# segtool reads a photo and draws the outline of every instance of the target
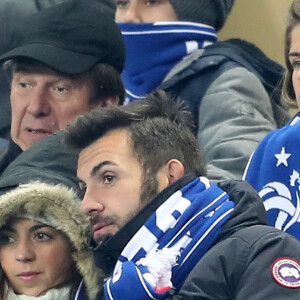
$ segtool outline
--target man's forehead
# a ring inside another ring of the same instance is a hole
[[[101,149],[100,146],[102,137],[93,142],[93,143],[89,145],[80,151],[78,159],[78,168],[86,163],[86,162],[95,158],[98,156],[99,152],[101,153]]]
[[[77,173],[81,175],[80,178],[86,174],[81,174],[84,168],[84,173],[89,172],[92,170],[87,170],[87,168],[92,169],[95,164],[99,164],[103,161],[108,161],[113,157],[115,158],[129,153],[128,135],[128,131],[123,129],[117,129],[109,132],[96,140],[91,144],[85,148],[79,153]]]

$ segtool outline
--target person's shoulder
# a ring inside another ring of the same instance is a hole
[[[15,144],[10,138],[7,145],[1,148],[0,149],[0,176],[1,176],[7,167],[22,153],[22,151],[17,144]]]
[[[256,225],[252,226],[247,226],[237,230],[225,239],[217,243],[211,248],[206,253],[191,272],[178,295],[179,299],[190,299],[192,293],[200,299],[220,299],[263,299],[256,295],[256,286],[253,286],[253,282],[257,282],[261,293],[271,297],[276,294],[277,299],[288,299],[280,296],[287,295],[291,296],[295,294],[293,290],[284,291],[277,281],[271,277],[273,270],[273,265],[282,261],[284,257],[288,257],[288,263],[295,262],[295,267],[291,265],[291,268],[296,268],[300,265],[299,261],[300,257],[299,251],[300,243],[291,236],[270,226],[264,225]],[[288,285],[288,279],[283,278],[283,281]]]
[[[229,92],[242,95],[242,94],[246,94],[248,98],[257,96],[257,94],[263,95],[263,97],[269,99],[268,95],[261,81],[256,74],[250,71],[246,68],[242,66],[238,65],[234,63],[225,63],[223,67],[222,65],[218,70],[214,70],[215,75],[213,80],[212,80],[207,93],[217,92],[222,90],[226,90]],[[239,89],[236,87],[240,87]]]
[[[237,239],[241,241],[246,245],[251,247],[256,246],[263,245],[273,240],[277,242],[284,240],[287,242],[295,243],[298,249],[300,250],[300,244],[295,238],[288,234],[271,226],[263,224],[259,224],[251,226],[245,226],[242,228],[237,230],[230,235],[227,239]]]
[[[219,243],[215,245],[215,249],[212,248],[211,259],[215,256],[217,258],[220,253],[229,260],[233,251],[236,262],[236,271],[244,273],[247,269],[251,268],[251,265],[261,265],[262,269],[267,268],[269,270],[274,263],[281,258],[287,257],[298,262],[299,270],[299,276],[300,274],[300,242],[293,236],[283,231],[268,225],[255,225],[251,226],[245,227],[236,231]],[[300,279],[299,281],[299,288],[300,286]]]
[[[6,146],[7,148],[9,141],[0,137],[0,156],[1,154],[1,153]]]

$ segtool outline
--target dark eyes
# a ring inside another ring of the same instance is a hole
[[[118,8],[120,9],[129,7],[130,3],[130,1],[126,0],[116,0],[117,9]],[[155,0],[145,0],[144,3],[147,6],[155,6],[159,5],[161,1]]]
[[[68,91],[68,88],[67,88],[63,86],[56,86],[55,90],[59,93],[64,93]]]
[[[291,60],[291,65],[292,65],[294,69],[298,69],[300,66],[300,60],[293,60],[292,62]]]
[[[35,237],[36,240],[39,241],[47,241],[51,239],[52,239],[51,235],[44,233],[37,233]]]
[[[115,175],[109,174],[101,174],[97,175],[98,179],[97,178],[98,184],[103,185],[108,185],[113,184],[116,180],[117,177]],[[85,193],[87,186],[85,182],[79,182],[79,188]]]
[[[2,235],[0,238],[0,248],[4,246],[12,244],[17,241],[13,236],[7,235]],[[33,240],[34,240],[38,242],[42,242],[47,241],[52,239],[52,237],[50,234],[46,233],[38,232],[33,236]]]
[[[0,237],[0,247],[4,245],[6,245],[12,243],[14,240],[14,238],[8,235],[3,235],[1,236]]]
[[[116,1],[116,4],[119,9],[122,8],[124,8],[128,6],[129,5],[129,1],[125,1],[119,0],[120,1]]]
[[[103,178],[103,183],[105,184],[109,184],[114,182],[116,178],[116,177],[112,175],[104,175]]]

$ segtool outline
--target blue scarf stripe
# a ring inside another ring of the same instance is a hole
[[[206,39],[216,41],[216,34],[213,32],[206,31],[202,30],[182,29],[171,29],[169,30],[162,30],[158,32],[157,30],[148,31],[142,30],[144,31],[129,32],[131,31],[122,31],[122,34],[124,37],[129,36],[134,36],[134,35],[138,36],[157,35],[172,34],[176,35],[179,34],[183,34],[189,36],[193,36],[194,34],[196,38],[199,35],[206,35]]]
[[[123,29],[123,30],[128,32],[133,35],[135,31],[145,32],[146,31],[156,32],[155,28],[156,29],[160,31],[161,30],[166,30],[164,31],[173,30],[178,30],[182,31],[186,29],[187,30],[192,30],[197,32],[208,33],[212,34],[217,37],[217,33],[216,30],[212,27],[208,25],[199,23],[187,22],[161,22],[149,23],[145,23],[144,22],[142,26],[136,26],[132,23],[128,23],[118,22],[118,23]],[[134,31],[132,29],[138,29]]]
[[[142,248],[141,248],[132,259],[132,261],[136,261],[140,259],[141,257],[145,257],[147,255],[147,251],[146,251]]]
[[[205,239],[209,237],[210,232],[214,230],[214,229],[218,227],[218,231],[222,230],[221,229],[221,227],[230,217],[230,216],[234,209],[233,204],[231,201],[229,210],[225,211],[218,219],[214,221],[208,229],[203,234],[198,240],[192,248],[186,255],[183,261],[182,260],[181,268],[184,264],[200,245]],[[209,247],[208,245],[207,250]]]
[[[183,235],[185,231],[186,234],[187,233],[196,240],[200,240],[200,236],[207,235],[210,231],[207,232],[208,228],[210,227],[214,220],[218,219],[223,213],[232,208],[232,202],[228,200],[228,201],[224,202],[221,207],[214,212],[213,217],[199,218],[194,218],[192,223],[188,224],[184,230],[179,236],[179,237]],[[185,247],[184,251],[185,251],[187,254],[192,247],[191,244]],[[172,240],[172,244],[168,245],[168,247],[172,247],[175,243],[176,244],[178,239],[174,240],[176,241]]]
[[[173,218],[177,220],[181,217],[181,213],[178,211],[174,211],[172,214],[172,216],[175,217]]]
[[[174,227],[174,231],[177,231],[177,227],[178,228],[178,232],[174,236],[169,242],[166,246],[169,247],[180,237],[183,233],[184,232],[188,231],[191,224],[193,225],[193,220],[194,222],[197,218],[197,222],[204,217],[203,216],[207,215],[209,209],[213,209],[212,210],[220,205],[220,201],[224,203],[224,197],[228,195],[226,193],[222,193],[220,196],[215,199],[200,211],[195,214],[191,219],[188,215],[189,211],[186,216],[186,222],[184,219],[181,223],[177,222],[177,223]],[[170,231],[172,230],[171,228]]]
[[[195,193],[199,192],[203,192],[202,191],[210,186],[210,184],[204,181],[206,180],[202,179],[204,178],[198,177],[192,181],[184,187],[180,189],[181,193],[186,195],[187,198],[189,198],[189,192],[192,196]]]
[[[157,300],[157,298],[153,297],[145,282],[141,273],[139,269],[137,269],[137,273],[140,281],[144,289],[150,298],[154,300]]]
[[[185,210],[181,212],[177,211],[174,207],[174,211],[171,215],[175,214],[173,213],[181,214],[180,219],[176,218],[169,218],[170,222],[165,224],[169,229],[165,232],[157,227],[157,215],[155,214],[151,216],[144,226],[149,229],[156,238],[160,240],[160,248],[167,246],[166,243],[169,243],[169,237],[174,235],[174,239],[170,240],[170,245],[175,239],[179,238],[183,231],[188,231],[188,228],[192,226],[195,219],[198,222],[206,216],[209,211],[216,210],[224,200],[228,199],[228,195],[220,189],[215,189],[203,190],[205,187],[198,177],[190,186],[189,184],[189,189],[182,189],[181,193],[175,194],[179,197],[182,199],[177,203],[184,202],[185,204],[189,203],[189,207],[185,205]],[[201,204],[197,201],[192,201],[198,196],[201,189],[204,200]],[[170,203],[172,208],[175,204]],[[163,205],[160,209],[164,209]],[[191,218],[190,217],[191,215],[195,215]],[[199,212],[199,205],[201,209]]]
[[[118,259],[119,261],[123,263],[129,260],[125,257],[121,255],[120,255]]]
[[[79,300],[86,299],[87,297],[86,292],[86,288],[84,284],[84,280],[82,279],[78,287],[75,295],[74,300]]]
[[[108,300],[115,300],[119,299],[120,300],[127,299],[126,296],[124,298],[124,294],[126,295],[131,292],[129,290],[134,290],[134,294],[139,296],[135,299],[149,299],[156,300],[160,299],[154,296],[156,295],[160,296],[154,291],[150,291],[151,287],[147,285],[140,270],[131,262],[127,262],[125,266],[119,275],[121,277],[130,274],[130,279],[135,281],[135,285],[131,286],[129,281],[125,286],[121,283],[117,281],[114,284],[112,278],[108,279],[104,286],[105,290],[105,298]]]
[[[112,295],[111,288],[111,279],[112,281],[111,277],[106,283],[105,286],[106,296],[106,300],[112,300],[114,299]],[[108,299],[107,297],[108,295]]]
[[[189,274],[191,270],[195,265],[195,261],[197,262],[199,260],[199,256],[203,256],[206,252],[213,244],[214,241],[218,236],[222,229],[222,227],[226,221],[230,218],[230,214],[233,212],[233,208],[222,215],[219,219],[214,222],[211,226],[193,247],[190,251],[183,251],[189,253],[182,253],[182,255],[178,260],[178,267],[173,267],[179,269],[175,272],[175,276],[172,279],[172,281],[177,290],[181,288],[186,278],[181,274]],[[187,255],[182,261],[181,257]],[[195,236],[194,239],[197,240],[197,236]]]

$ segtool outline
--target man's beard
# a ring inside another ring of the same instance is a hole
[[[137,209],[137,210],[129,212],[124,216],[122,218],[116,215],[112,215],[103,217],[103,216],[100,215],[92,219],[94,223],[111,224],[118,225],[116,226],[120,229],[119,230],[137,214],[140,210],[141,209]],[[114,235],[109,233],[108,234],[104,234],[95,238],[94,237],[95,242],[99,245],[104,241],[108,239]]]
[[[157,178],[157,172],[155,172],[148,170],[149,171],[145,171],[145,174],[142,183],[140,199],[140,203],[144,206],[143,207],[147,205],[149,203],[156,197],[159,192],[158,188],[159,186]]]
[[[158,182],[155,175],[148,174],[144,176],[142,183],[141,189],[140,200],[139,198],[140,206],[133,211],[130,211],[122,218],[116,215],[104,216],[99,215],[92,219],[94,223],[111,224],[116,224],[119,230],[123,227],[135,216],[149,203],[155,198],[158,193]],[[111,234],[100,235],[97,239],[94,239],[97,244],[99,245],[105,240],[110,238],[113,235]]]

